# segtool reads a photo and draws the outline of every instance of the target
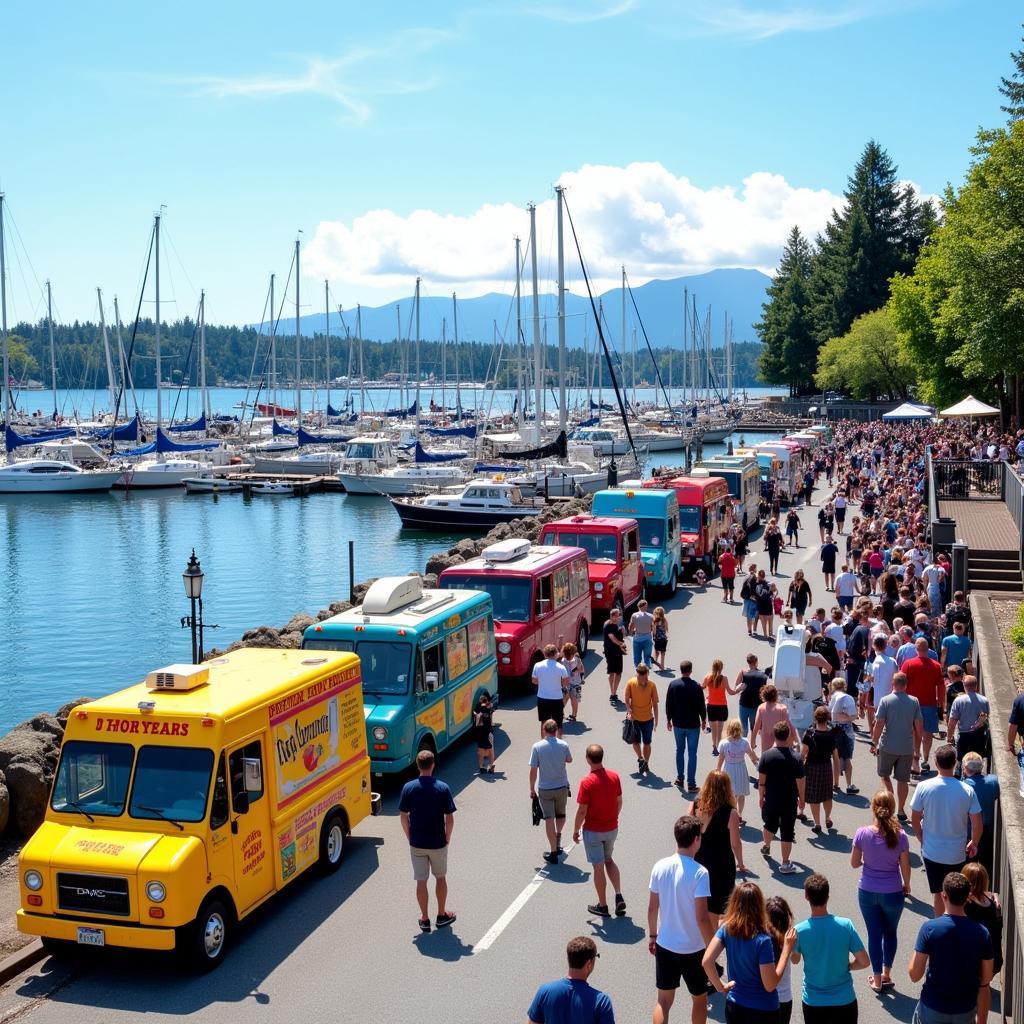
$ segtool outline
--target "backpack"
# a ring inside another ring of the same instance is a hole
[[[745,600],[750,600],[752,597],[752,593],[750,579],[749,576],[745,579],[741,589],[741,598]]]

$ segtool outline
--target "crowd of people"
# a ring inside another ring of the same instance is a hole
[[[793,1003],[792,965],[802,964],[802,1019],[843,1024],[858,1019],[852,972],[866,970],[869,989],[880,994],[896,985],[899,921],[913,889],[927,884],[934,917],[923,924],[905,966],[910,980],[923,982],[914,1019],[921,1024],[985,1024],[990,980],[1001,968],[1001,909],[991,884],[994,813],[1000,782],[984,768],[991,746],[988,701],[979,691],[968,607],[961,592],[951,592],[949,559],[928,544],[923,498],[925,446],[967,457],[1024,457],[1024,446],[954,427],[838,424],[833,442],[816,453],[801,489],[803,520],[796,505],[770,519],[761,537],[769,568],[746,565],[751,539],[735,530],[724,545],[722,601],[733,604],[736,576],[748,637],[776,644],[776,624],[798,631],[822,680],[811,720],[799,727],[755,649],[732,676],[721,658],[697,675],[686,658],[672,674],[665,666],[669,626],[665,611],[641,601],[628,622],[614,609],[602,634],[610,705],[625,714],[623,737],[635,753],[638,779],[646,777],[660,727],[674,739],[675,785],[693,804],[674,824],[675,852],[653,864],[646,920],[655,976],[654,1024],[667,1024],[681,986],[690,994],[692,1024],[707,1020],[709,995],[722,992],[730,1024],[789,1024]],[[529,787],[548,840],[544,860],[554,866],[564,857],[564,830],[570,814],[572,843],[582,843],[596,894],[586,911],[599,917],[627,915],[620,869],[614,857],[624,787],[599,744],[586,746],[586,766],[570,813],[572,751],[562,734],[565,706],[575,722],[584,686],[580,654],[571,646],[550,649],[534,670],[541,737],[529,754]],[[829,913],[829,880],[817,872],[804,879],[805,915],[749,879],[743,834],[747,804],[755,789],[761,828],[760,854],[779,876],[798,872],[791,855],[799,821],[817,835],[834,834],[833,801],[860,793],[853,780],[858,735],[872,753],[878,783],[862,826],[850,838],[849,864],[858,872],[859,923]],[[615,1020],[610,999],[589,983],[600,956],[593,939],[580,936],[568,942],[566,978],[541,987],[527,1014],[533,1024]],[[783,589],[777,582],[781,551],[799,547],[815,492],[823,481],[828,495],[816,512],[824,592],[818,600],[800,569]],[[424,930],[428,928],[425,872],[436,867],[409,828]],[[434,841],[451,832],[450,793],[434,799]],[[1014,707],[1007,743],[1013,750],[1024,720],[1024,697]],[[707,735],[714,767],[698,780],[698,750]],[[915,882],[910,863],[913,840],[924,864],[923,881]],[[437,926],[455,919],[446,906],[439,877]],[[413,784],[437,794],[431,763]],[[662,697],[656,675],[673,674]],[[626,659],[633,669],[622,687]]]

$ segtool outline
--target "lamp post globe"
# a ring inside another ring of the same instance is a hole
[[[193,549],[185,570],[183,574],[183,579],[186,595],[191,600],[197,600],[201,598],[204,575],[194,549]]]

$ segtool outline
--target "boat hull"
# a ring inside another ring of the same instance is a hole
[[[236,480],[228,480],[217,477],[191,477],[182,481],[188,493],[234,493],[243,491],[243,484]]]
[[[497,525],[517,519],[539,514],[540,508],[491,509],[469,510],[464,508],[424,505],[393,498],[391,502],[398,514],[405,528],[448,533],[461,532],[485,533]]]
[[[444,488],[465,482],[465,475],[435,476],[429,478],[391,477],[382,475],[346,473],[342,472],[337,475],[346,492],[354,495],[383,496],[407,496]]]
[[[122,474],[119,470],[110,472],[53,474],[33,476],[26,474],[18,478],[5,479],[0,473],[0,494],[86,493],[108,492]]]

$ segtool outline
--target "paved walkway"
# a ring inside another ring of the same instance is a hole
[[[611,995],[619,1024],[650,1021],[654,998],[654,965],[646,946],[647,883],[653,861],[673,851],[672,823],[690,804],[674,787],[674,743],[663,727],[656,737],[649,778],[637,778],[632,753],[620,740],[622,712],[610,709],[603,666],[592,652],[580,721],[566,732],[577,758],[569,774],[574,786],[585,771],[582,752],[590,741],[605,744],[608,764],[623,775],[625,798],[617,851],[629,913],[624,919],[590,918],[585,905],[593,899],[592,875],[580,848],[572,848],[562,865],[546,869],[542,829],[530,827],[526,756],[539,731],[532,700],[509,701],[500,710],[498,771],[492,776],[475,776],[475,752],[467,742],[441,756],[439,775],[452,785],[459,809],[449,863],[451,902],[459,917],[453,929],[425,936],[418,935],[407,849],[396,814],[396,786],[386,788],[384,815],[364,822],[350,841],[342,870],[327,879],[311,877],[267,905],[243,929],[226,964],[202,979],[182,976],[162,958],[115,953],[70,971],[49,962],[0,991],[0,1022],[19,1012],[27,1022],[65,1024],[70,1013],[81,1024],[200,1018],[205,1022],[356,1021],[427,1020],[458,1024],[522,1022],[537,984],[564,974],[564,943],[576,934],[594,935],[602,955],[592,982]],[[808,871],[821,871],[832,880],[832,909],[863,927],[856,901],[857,874],[849,865],[850,839],[858,826],[869,823],[868,802],[877,782],[863,735],[855,755],[855,780],[863,794],[837,800],[832,835],[817,837],[801,825],[793,856],[801,872],[782,877],[759,855],[760,832],[749,824],[744,831],[745,859],[767,894],[785,894],[799,918],[805,915],[801,884]],[[686,588],[670,604],[669,666],[690,657],[701,674],[720,656],[734,678],[752,644],[769,664],[772,650],[766,641],[749,641],[738,605],[725,607],[716,581],[703,592]],[[913,896],[902,918],[895,990],[878,999],[867,987],[865,971],[855,975],[861,1022],[910,1021],[918,990],[905,975],[917,928],[932,912],[915,840]],[[826,604],[817,555],[816,507],[802,513],[811,547],[782,553],[780,584],[787,585],[795,568],[805,569],[817,603]],[[714,766],[706,737],[700,751],[700,777]],[[689,1001],[683,994],[671,1020],[689,1022]],[[711,1018],[724,1020],[722,1000],[713,998]],[[746,817],[757,825],[757,803],[750,802]],[[753,561],[768,565],[755,543]],[[662,692],[670,676],[658,677]]]

